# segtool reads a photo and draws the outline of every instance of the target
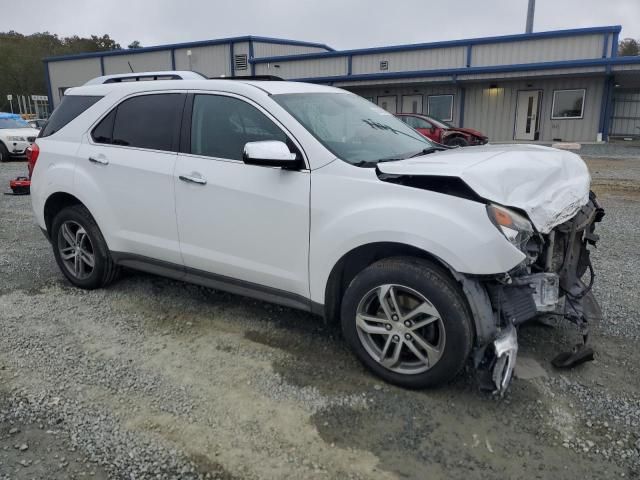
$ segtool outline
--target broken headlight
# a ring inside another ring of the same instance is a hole
[[[511,243],[517,248],[524,252],[528,241],[530,240],[534,233],[533,227],[530,221],[522,215],[510,209],[493,204],[487,205],[487,211],[490,219],[506,238]]]

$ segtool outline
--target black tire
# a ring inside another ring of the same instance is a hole
[[[449,139],[446,143],[447,146],[456,147],[465,147],[469,145],[468,141],[465,138],[461,137],[456,137]]]
[[[53,219],[50,237],[56,261],[60,269],[68,280],[77,287],[90,290],[106,286],[116,278],[118,272],[118,268],[113,261],[109,252],[106,242],[90,212],[83,205],[72,205],[61,210]],[[94,265],[90,273],[85,278],[78,278],[70,269],[63,259],[60,244],[61,228],[66,224],[73,224],[81,226],[89,240],[94,261]]]
[[[6,147],[1,141],[0,144],[0,162],[5,162],[9,160],[9,152]]]
[[[415,389],[438,386],[453,379],[462,369],[469,357],[474,339],[471,315],[464,294],[448,272],[434,263],[426,260],[410,257],[396,257],[378,261],[360,272],[348,287],[343,298],[341,313],[341,319],[343,335],[361,362],[374,373],[387,382],[407,388]],[[441,319],[440,328],[444,328],[445,339],[439,359],[424,372],[407,374],[394,371],[384,366],[367,351],[359,335],[355,320],[359,307],[369,293],[379,286],[390,284],[406,287],[421,294],[437,309]]]

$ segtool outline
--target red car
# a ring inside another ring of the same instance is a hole
[[[441,144],[448,146],[454,146],[483,145],[488,143],[488,137],[477,130],[466,128],[458,128],[448,124],[446,122],[421,114],[406,114],[404,113],[395,115],[405,123],[410,126],[429,139]]]

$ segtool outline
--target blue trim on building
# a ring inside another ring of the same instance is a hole
[[[550,70],[562,68],[601,67],[624,64],[640,64],[640,57],[617,57],[617,58],[573,60],[507,65],[444,69],[413,71],[402,72],[382,73],[358,74],[347,76],[317,77],[292,79],[290,80],[321,83],[361,80],[381,80],[423,77],[468,75],[473,74]]]
[[[235,76],[235,70],[234,55],[235,57],[234,50],[234,42],[230,42],[229,44],[230,58],[230,76]]]
[[[49,68],[49,63],[45,61],[44,63],[45,71],[45,81],[47,90],[49,115],[51,113],[52,113],[54,106],[53,102],[53,98],[50,79]]]
[[[471,44],[467,46],[466,57],[466,67],[470,67],[472,63],[472,46]]]
[[[347,65],[347,75],[352,75],[352,61],[353,59],[351,55],[348,56]]]
[[[346,50],[283,56],[264,57],[254,60],[255,63],[266,63],[299,60],[306,60],[351,55],[360,55],[418,50],[433,49],[449,47],[464,46],[498,43],[503,43],[550,38],[560,38],[570,36],[611,33],[620,32],[622,26],[607,26],[603,27],[596,27],[522,34],[489,37],[416,44],[411,44]]]
[[[105,57],[100,57],[100,65],[101,75],[103,76],[105,75],[104,58]]]
[[[609,36],[610,36],[608,33],[603,35],[603,43],[602,58],[606,58],[608,55],[608,46]]]
[[[254,53],[254,45],[252,40],[250,40],[249,43],[249,58],[251,74],[253,77],[255,74],[255,64],[253,63]]]
[[[611,121],[613,105],[613,99],[615,87],[615,80],[613,76],[609,76],[606,81],[605,88],[605,92],[603,95],[604,108],[604,112],[601,112],[603,117],[602,122],[602,129],[601,127],[602,137],[603,141],[608,141],[611,125]]]
[[[172,70],[176,70],[175,51],[175,49],[171,49],[170,53],[171,61],[171,66]],[[103,61],[103,57],[101,57],[101,61]]]
[[[191,48],[229,43],[248,42],[268,43],[281,45],[302,46],[322,48],[332,53],[335,50],[331,47],[324,44],[294,40],[273,38],[248,35],[249,36],[242,36],[208,40],[146,47],[133,50],[127,49],[97,52],[84,53],[69,55],[47,57],[42,60],[47,61],[56,61],[99,57],[108,56],[133,54],[160,51],[183,48]]]
[[[619,31],[613,33],[613,39],[611,47],[611,57],[615,59],[618,55],[619,39]]]
[[[460,88],[459,103],[460,101],[459,118],[458,127],[463,129],[464,125],[465,101],[465,89],[464,87]]]

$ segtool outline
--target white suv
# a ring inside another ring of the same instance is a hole
[[[495,390],[503,391],[509,383],[517,351],[516,326],[541,314],[560,314],[582,325],[591,313],[581,306],[590,288],[580,280],[590,266],[587,243],[595,243],[594,224],[604,214],[589,190],[590,178],[584,162],[574,153],[538,146],[487,146],[443,150],[382,109],[349,92],[331,87],[292,82],[231,79],[101,83],[69,89],[33,147],[32,203],[37,221],[52,244],[58,266],[73,285],[89,289],[105,286],[115,278],[119,265],[306,310],[341,322],[344,337],[361,361],[384,380],[415,389],[439,384],[453,378],[467,362],[488,373]]]

